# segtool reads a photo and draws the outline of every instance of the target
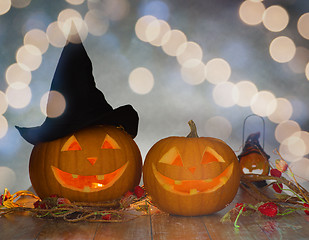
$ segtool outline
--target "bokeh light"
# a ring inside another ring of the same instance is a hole
[[[66,37],[66,39],[73,43],[79,43],[84,41],[87,37],[88,33],[88,29],[87,25],[82,18],[80,14],[80,13],[73,9],[65,9],[60,12],[58,16],[57,20],[59,27],[62,31]],[[74,27],[71,25],[74,24]]]
[[[26,107],[30,102],[32,97],[31,90],[28,85],[25,84],[20,82],[10,84],[6,91],[6,95],[8,100],[8,104],[12,107],[18,109]]]
[[[79,5],[83,4],[85,0],[66,0],[66,2],[68,2],[70,4],[75,5]]]
[[[297,182],[301,184],[302,183],[309,181],[309,159],[307,158],[301,158],[301,159],[295,162],[292,162],[289,166],[295,177]]]
[[[296,51],[296,47],[292,39],[289,38],[285,36],[279,36],[272,41],[270,45],[269,50],[271,57],[276,61],[280,63],[284,63],[290,61],[294,56]]]
[[[1,0],[0,3],[0,15],[2,15],[6,13],[10,10],[11,6],[11,0]]]
[[[107,31],[109,27],[109,20],[106,16],[102,14],[98,11],[96,10],[91,10],[89,11],[88,11],[84,18],[84,20],[88,27],[88,32],[93,35],[96,36],[100,36],[104,35]]]
[[[201,61],[203,56],[203,52],[201,46],[194,42],[186,42],[179,46],[179,47],[176,54],[177,54],[177,59],[179,63],[179,64],[183,64],[187,61],[191,59],[196,59],[200,61]]]
[[[150,45],[151,44],[158,47],[162,46],[162,39],[165,34],[171,30],[171,28],[169,24],[166,21],[162,20],[158,20],[156,21],[152,21],[155,22],[154,25],[155,26],[157,26],[156,22],[160,23],[159,24],[159,28],[160,30],[157,35],[154,39],[150,41]],[[148,24],[151,26],[152,26],[152,23]]]
[[[297,28],[299,33],[303,38],[308,39],[309,39],[309,27],[308,29],[309,23],[309,14],[308,12],[304,14],[299,18],[299,19],[297,23]]]
[[[288,62],[288,65],[291,70],[295,73],[296,73],[300,74],[305,72],[306,65],[309,61],[309,49],[308,49],[304,47],[297,47],[296,50],[296,52],[292,60]]]
[[[264,14],[265,8],[265,7],[263,3],[258,1],[254,1],[246,0],[240,5],[239,12],[240,19],[245,23],[249,25],[256,25],[262,22],[263,12]]]
[[[16,175],[14,171],[10,168],[4,166],[0,166],[0,190],[3,194],[5,188],[10,189],[12,189],[16,183]]]
[[[6,73],[6,80],[9,85],[17,82],[21,82],[27,85],[29,85],[29,84],[31,81],[32,76],[31,71],[27,70],[26,71],[27,67],[25,66],[22,67],[21,64],[15,63],[14,63],[7,68]]]
[[[154,85],[154,78],[152,73],[148,69],[143,67],[140,67],[135,69],[130,73],[129,78],[129,85],[132,90],[136,93],[141,94],[145,94],[149,93],[152,89]]]
[[[149,15],[147,15],[138,19],[135,25],[135,31],[136,35],[141,41],[148,42],[154,40],[158,36],[154,36],[152,33],[149,37],[146,33],[147,29],[150,24],[155,21],[156,23],[157,19],[157,18],[153,16]],[[158,35],[159,35],[159,31],[156,31]],[[156,26],[155,24],[154,26]]]
[[[31,30],[25,34],[24,39],[24,45],[32,45],[38,48],[41,52],[41,54],[44,54],[47,50],[49,46],[48,38],[47,37],[45,32],[41,30],[37,29],[33,29]]]
[[[8,129],[8,124],[7,120],[4,116],[0,115],[0,139],[4,137],[7,133]]]
[[[23,46],[19,48],[16,54],[16,59],[17,63],[19,63],[21,67],[26,67],[27,70],[33,71],[37,69],[41,65],[42,61],[42,54],[40,50],[40,49],[35,46],[28,44],[27,45],[23,45]]]
[[[24,8],[28,6],[31,2],[31,0],[11,0],[11,3],[13,7],[18,8]],[[2,1],[4,0],[0,0]]]
[[[268,116],[269,120],[275,123],[278,123],[289,120],[293,113],[293,109],[292,105],[287,99],[283,98],[279,98],[274,100],[270,103],[270,107],[271,105],[275,105],[276,107],[274,112]]]
[[[263,117],[271,115],[275,110],[277,106],[276,105],[276,100],[274,103],[275,98],[274,94],[268,91],[261,91],[256,94],[253,97],[250,105],[252,112],[258,115]]]
[[[251,102],[252,99],[255,94],[257,94],[258,90],[255,84],[250,81],[241,81],[235,84],[234,93],[236,96],[237,101],[236,104],[242,107],[246,107],[250,106]]]
[[[0,92],[0,115],[4,114],[6,111],[8,107],[8,101],[5,93],[1,91]]]
[[[263,16],[263,23],[265,27],[269,30],[273,32],[279,32],[285,29],[288,24],[289,20],[289,16],[286,10],[282,7],[278,5],[272,5],[265,10]]]
[[[47,38],[48,36],[49,43],[55,47],[61,48],[64,47],[67,41],[67,40],[64,34],[60,28],[58,24],[58,22],[53,22],[48,25],[46,32]]]
[[[298,123],[292,120],[288,120],[280,123],[276,126],[275,133],[275,137],[278,142],[281,143],[286,139],[292,135],[293,134],[297,132],[301,131],[301,129]]]
[[[214,58],[206,63],[206,69],[205,67],[206,75],[206,79],[210,82],[214,84],[218,84],[223,82],[228,81],[229,78],[231,74],[231,68],[228,62],[225,60],[221,58]]]
[[[197,85],[201,83],[205,80],[205,64],[201,61],[197,59],[190,59],[188,60],[182,64],[181,69],[181,75],[183,80],[187,83],[191,85]]]
[[[232,126],[230,122],[225,118],[221,116],[215,116],[209,119],[208,119],[205,125],[205,128],[206,136],[213,137],[223,140],[227,140],[230,136],[232,132]]]
[[[187,42],[187,38],[185,34],[182,31],[178,30],[173,30],[169,31],[163,36],[162,41],[162,49],[167,55],[172,56],[176,56],[177,54],[178,49],[183,43]]]
[[[222,107],[230,107],[234,105],[238,100],[238,99],[234,97],[238,97],[238,94],[235,94],[235,84],[230,82],[225,82],[218,84],[214,87],[212,95],[213,95],[213,98],[216,104]]]
[[[61,115],[62,115],[65,110],[66,106],[66,101],[64,97],[60,92],[56,91],[49,91],[42,96],[40,103],[40,108],[43,114],[51,118],[55,118],[60,116]]]
[[[305,69],[305,74],[308,81],[309,79],[309,62],[308,62]]]
[[[303,141],[299,138],[294,137],[290,136],[281,143],[279,147],[279,152],[283,159],[289,162],[294,162],[299,160],[303,157],[302,153],[304,153],[305,147],[305,145]]]

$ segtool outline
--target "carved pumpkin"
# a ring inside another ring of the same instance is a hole
[[[76,132],[72,135],[57,139],[53,141],[40,143],[34,146],[31,154],[29,167],[30,177],[33,187],[40,198],[44,198],[54,194],[70,199],[72,201],[82,201],[89,202],[106,201],[116,199],[120,197],[126,192],[133,189],[139,183],[141,176],[142,161],[140,152],[132,137],[123,130],[112,126],[95,126],[89,128],[83,129]]]
[[[216,138],[204,137],[197,137],[194,121],[190,121],[191,133],[186,137],[169,137],[161,140],[152,147],[147,154],[143,169],[143,178],[146,190],[149,194],[156,205],[162,210],[172,214],[190,216],[209,214],[213,213],[222,209],[232,201],[237,192],[240,182],[240,173],[239,164],[236,155],[226,143]]]

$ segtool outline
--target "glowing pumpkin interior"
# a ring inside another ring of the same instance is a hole
[[[112,186],[120,177],[124,172],[128,166],[128,162],[112,172],[100,175],[95,175],[85,176],[70,172],[66,172],[54,166],[51,166],[54,176],[61,186],[73,190],[83,192],[95,192],[103,190]],[[61,152],[78,151],[83,151],[82,147],[74,135],[72,135],[64,144],[61,149]],[[105,149],[111,149],[116,150],[121,148],[116,141],[112,137],[107,134],[102,143],[101,148],[104,152]],[[86,158],[91,165],[94,165],[98,158],[97,156],[90,156]]]
[[[157,169],[154,163],[152,163],[152,169],[155,177],[161,186],[166,190],[177,194],[184,195],[193,195],[203,193],[210,193],[215,191],[224,185],[229,179],[233,173],[234,163],[232,163],[222,172],[218,175],[212,178],[196,179],[174,179],[166,176],[160,173]],[[188,170],[194,177],[194,173],[198,167],[203,168],[208,166],[214,163],[225,163],[225,160],[214,149],[210,147],[206,147],[200,161],[200,166],[185,166],[182,159],[181,155],[175,146],[162,156],[158,163],[168,164],[176,167],[183,168],[183,171]]]

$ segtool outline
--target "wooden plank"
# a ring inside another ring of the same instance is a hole
[[[7,214],[0,217],[0,239],[35,239],[41,230],[41,229],[45,224],[46,226],[46,221],[33,217],[26,213],[15,213],[11,214]]]
[[[127,240],[125,239],[144,240],[151,239],[151,235],[150,216],[141,216],[137,218],[136,219],[121,223],[103,223],[99,224],[94,240],[104,239],[116,239]]]
[[[36,239],[47,239],[51,240],[55,239],[68,240],[77,239],[90,240],[94,239],[95,234],[98,226],[98,223],[81,222],[75,223],[66,222],[66,221],[59,219],[53,219],[49,220],[45,219],[46,223],[48,224],[44,225]]]
[[[210,239],[207,231],[201,217],[187,217],[173,216],[163,212],[157,214],[151,215],[152,231],[153,239],[156,240],[162,239],[184,240],[188,240],[192,239],[199,240],[199,239],[204,240]]]

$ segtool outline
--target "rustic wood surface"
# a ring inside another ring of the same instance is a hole
[[[200,240],[223,240],[246,239],[244,240],[257,239],[261,240],[268,239],[285,239],[289,240],[294,239],[309,239],[309,216],[303,213],[295,213],[290,215],[271,218],[260,216],[256,214],[251,216],[240,216],[238,224],[241,228],[235,229],[233,223],[221,223],[220,218],[238,202],[257,203],[254,199],[241,189],[240,189],[234,201],[227,207],[218,213],[206,216],[196,217],[187,217],[173,216],[163,212],[153,211],[152,215],[142,216],[130,221],[121,223],[92,223],[86,222],[70,223],[60,219],[40,219],[25,213],[18,213],[8,214],[0,217],[0,239],[14,240],[15,239],[25,239],[29,240],[40,239],[92,239],[97,240],[102,239],[106,240],[111,239],[137,239],[148,240],[146,239],[161,240],[167,239],[176,240],[189,240],[193,239]]]

